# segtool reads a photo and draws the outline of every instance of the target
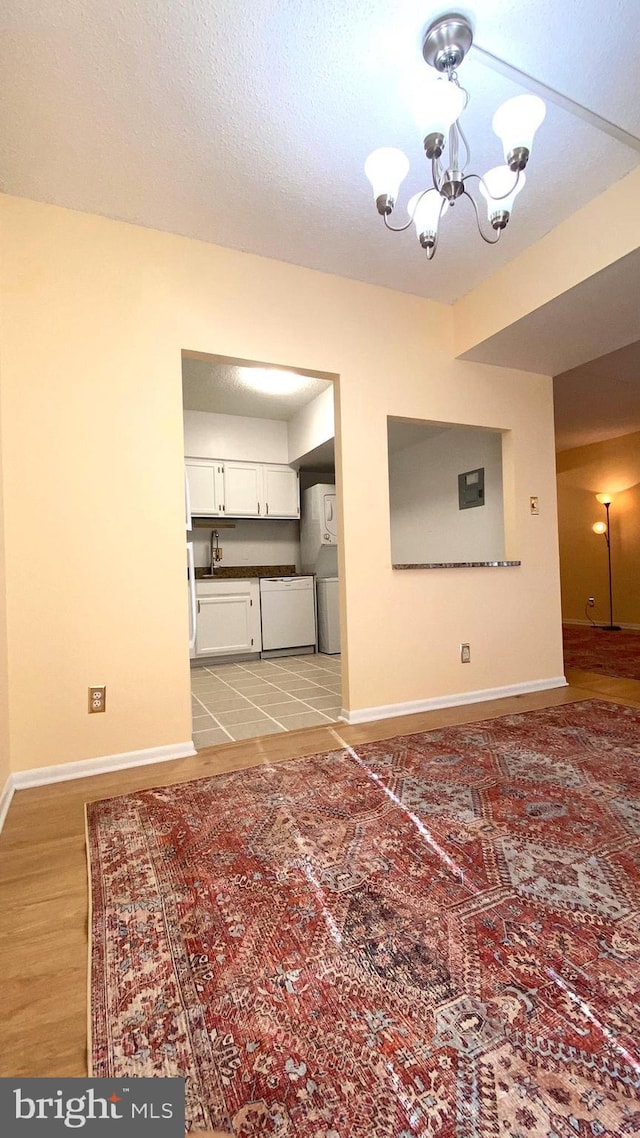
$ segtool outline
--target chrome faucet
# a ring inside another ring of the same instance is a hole
[[[221,553],[219,547],[219,531],[214,529],[211,534],[211,545],[210,568],[210,572],[212,576],[215,574],[215,563],[221,560]]]

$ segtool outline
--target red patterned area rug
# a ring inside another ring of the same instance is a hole
[[[594,672],[614,677],[640,680],[640,631],[625,629],[615,632],[608,632],[604,629],[593,627],[563,625],[564,656],[565,667]]]
[[[583,702],[373,743],[94,803],[87,808],[92,888],[92,1055],[94,1076],[176,1075],[187,1079],[188,1129],[213,1126],[245,1138],[621,1138],[640,1134],[640,711],[598,701]]]

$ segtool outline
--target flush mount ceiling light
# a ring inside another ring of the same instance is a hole
[[[301,389],[306,384],[308,377],[289,370],[264,367],[241,367],[240,370],[242,382],[246,385],[264,394],[282,395],[291,394]]]
[[[515,199],[525,185],[525,173],[535,133],[545,117],[545,104],[539,96],[526,94],[508,100],[499,107],[493,117],[493,130],[502,142],[505,164],[496,166],[482,175],[468,172],[471,156],[469,145],[458,120],[468,104],[469,95],[459,84],[457,70],[473,42],[471,25],[465,16],[450,14],[440,18],[430,25],[423,40],[423,55],[426,62],[440,77],[426,77],[415,94],[414,117],[423,137],[426,157],[431,163],[432,185],[412,197],[408,204],[409,221],[400,227],[389,224],[388,218],[395,206],[400,185],[409,170],[409,161],[401,150],[387,147],[375,150],[366,160],[365,172],[372,186],[376,206],[388,229],[400,233],[415,224],[417,236],[429,260],[436,254],[440,224],[447,205],[451,207],[462,197],[469,199],[474,210],[480,236],[489,244],[496,244],[509,220]],[[469,187],[474,181],[486,203],[487,223],[482,224],[478,204]]]

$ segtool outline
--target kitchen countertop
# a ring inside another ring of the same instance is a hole
[[[223,579],[252,579],[264,577],[276,577],[297,576],[295,565],[259,565],[221,566],[217,565],[213,575],[211,575],[208,568],[202,567],[195,567],[195,579],[209,581]]]

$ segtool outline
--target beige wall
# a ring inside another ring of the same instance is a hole
[[[638,249],[640,245],[640,211],[637,206],[640,189],[640,168],[636,168],[624,178],[612,185],[457,301],[455,305],[455,353],[461,355],[503,329]]]
[[[415,297],[84,214],[7,197],[0,199],[4,320],[2,385],[12,766],[17,770],[183,741],[190,737],[182,467],[181,348],[337,374],[337,482],[342,494],[342,626],[346,637],[345,706],[356,709],[557,677],[562,673],[551,380],[452,359],[452,309]],[[505,443],[509,556],[522,558],[522,569],[395,572],[390,567],[387,454],[387,415],[490,426],[510,432]],[[89,717],[86,708],[87,685],[102,682],[108,684],[108,713]],[[473,664],[459,665],[459,641],[471,641]],[[529,494],[540,496],[540,517],[529,515]]]
[[[591,527],[594,522],[606,520],[605,509],[593,496],[601,491],[615,494],[611,509],[611,540],[614,617],[618,622],[640,626],[640,586],[638,572],[640,561],[640,432],[562,452],[557,457],[562,601],[563,619],[586,621],[585,600],[593,595],[597,602],[591,616],[598,621],[608,621],[608,580],[606,546],[604,538],[593,533]]]
[[[317,448],[334,438],[335,430],[335,414],[333,385],[331,385],[306,405],[287,423],[288,445],[288,461],[293,464]]]
[[[8,690],[8,667],[6,613],[6,587],[4,525],[4,507],[2,497],[3,482],[2,475],[2,434],[0,413],[0,795],[5,785],[10,771],[9,707]],[[0,385],[1,379],[2,358],[0,353]]]

